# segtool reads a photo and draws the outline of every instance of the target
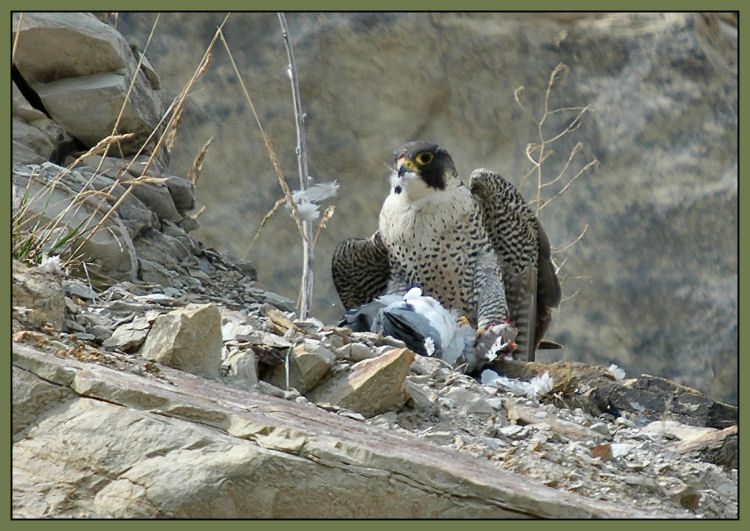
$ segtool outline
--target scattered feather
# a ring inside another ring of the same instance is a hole
[[[45,255],[42,260],[40,265],[37,266],[37,270],[47,273],[51,273],[57,275],[63,275],[64,273],[62,261],[59,255],[51,256]]]
[[[427,337],[424,342],[425,350],[428,356],[432,356],[435,352],[435,343],[433,339],[429,337]]]
[[[619,381],[624,379],[626,374],[624,370],[615,364],[613,362],[608,368],[609,373],[615,378],[615,380]]]
[[[305,203],[297,203],[298,211],[302,220],[305,221],[313,221],[319,218],[320,214],[317,204],[304,202]]]
[[[551,391],[553,387],[553,379],[547,371],[541,376],[534,377],[531,381],[527,382],[502,376],[489,369],[485,369],[481,374],[481,384],[496,387],[502,387],[518,394],[523,394],[530,398],[535,399],[539,396]]]
[[[546,370],[545,373],[540,376],[537,376],[531,379],[529,383],[535,392],[535,396],[546,394],[552,390],[554,386],[554,382],[553,377]]]
[[[292,195],[293,198],[296,203],[303,203],[308,202],[317,203],[336,196],[339,188],[339,185],[336,180],[332,181],[317,183],[304,190],[295,190]]]
[[[297,206],[300,216],[303,221],[314,221],[320,217],[320,213],[318,209],[318,203],[337,195],[339,185],[336,180],[332,181],[314,184],[304,190],[296,190],[292,193],[292,197]],[[286,208],[291,211],[291,205],[287,202]]]

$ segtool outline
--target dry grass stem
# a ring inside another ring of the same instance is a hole
[[[597,159],[593,159],[584,166],[573,176],[566,183],[554,196],[544,202],[538,209],[540,211],[555,199],[561,195],[582,175],[591,167],[599,167],[600,163]]]
[[[276,201],[276,202],[269,212],[264,216],[256,233],[247,248],[243,257],[243,259],[246,259],[250,251],[261,234],[264,227],[279,208],[287,202],[287,198],[282,198]]]
[[[243,78],[239,71],[230,48],[223,35],[220,36],[244,95],[249,105],[266,147],[272,167],[276,173],[281,187],[284,193],[285,199],[290,205],[292,209],[294,218],[300,234],[304,239],[304,233],[298,208],[292,197],[292,193],[283,175],[278,158],[274,150],[270,139],[266,133],[246,86]]]
[[[195,159],[192,168],[189,172],[188,178],[192,182],[194,186],[197,186],[198,181],[202,171],[203,164],[208,148],[212,142],[214,138],[213,136],[206,141],[198,154]]]
[[[333,216],[335,212],[335,206],[329,205],[325,210],[316,230],[313,242],[313,248],[317,243],[318,238],[322,230],[326,228],[326,224]]]
[[[177,112],[177,115],[170,130],[168,131],[166,140],[165,141],[165,148],[171,152],[175,143],[180,126],[182,122],[184,107],[180,107]]]
[[[576,131],[582,126],[584,114],[591,109],[589,105],[581,106],[567,106],[555,108],[550,107],[553,88],[570,69],[561,62],[553,70],[549,77],[544,94],[541,117],[535,118],[532,112],[524,105],[522,98],[526,87],[520,86],[514,92],[514,100],[521,110],[536,123],[537,141],[528,144],[525,149],[525,155],[531,164],[529,170],[521,176],[519,188],[523,187],[528,178],[536,173],[535,198],[528,203],[535,208],[536,215],[539,216],[542,210],[568,190],[572,184],[591,168],[599,166],[599,161],[595,158],[587,162],[573,175],[569,176],[573,160],[583,152],[583,142],[578,142],[571,150],[557,175],[551,178],[545,178],[543,169],[547,167],[546,163],[555,152],[548,147],[567,135]],[[574,114],[573,118],[550,137],[546,137],[545,126],[550,115]],[[555,254],[564,253],[583,239],[589,228],[588,223],[579,235],[569,245],[551,250]],[[547,200],[543,199],[543,191],[554,185],[560,185],[559,190]],[[577,289],[574,294],[562,298],[562,302],[569,300],[577,294]],[[564,259],[561,265],[556,267],[558,274],[568,259]],[[559,276],[561,283],[569,277]]]
[[[16,34],[13,43],[12,49],[11,64],[15,66],[15,60],[18,43],[20,39],[21,30],[23,22],[23,18],[24,14],[19,12],[19,18],[18,25],[16,29]]]

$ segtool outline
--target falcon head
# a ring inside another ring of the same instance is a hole
[[[444,190],[449,179],[457,177],[457,171],[454,163],[449,153],[445,149],[434,143],[425,141],[412,141],[396,149],[394,154],[398,179],[403,181],[408,186],[415,178],[421,181],[423,186],[437,190]],[[411,173],[412,179],[409,179]]]

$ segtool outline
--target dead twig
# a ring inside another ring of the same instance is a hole
[[[304,113],[302,109],[298,77],[293,48],[289,35],[288,25],[284,13],[278,13],[289,64],[288,70],[290,79],[295,118],[297,145],[296,149],[298,165],[298,171],[301,191],[306,190],[309,183],[309,179],[304,122]],[[308,218],[301,221],[303,232],[303,268],[301,282],[298,312],[301,319],[305,319],[312,301],[314,276],[314,271],[313,267],[314,255],[312,231],[312,222]]]

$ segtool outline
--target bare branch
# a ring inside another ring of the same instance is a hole
[[[590,168],[594,166],[598,167],[601,163],[596,159],[594,159],[589,162],[566,183],[561,190],[556,193],[553,197],[543,203],[539,209],[540,210],[546,206],[551,202],[558,197],[568,189],[573,182],[574,182],[584,173]]]
[[[588,230],[590,224],[586,224],[583,230],[572,242],[561,248],[556,248],[551,251],[553,253],[560,253],[565,251],[574,246],[577,242],[581,240]],[[567,257],[561,264],[557,270],[561,269],[564,264],[567,260]]]
[[[557,182],[564,176],[568,169],[573,159],[576,154],[582,151],[583,147],[583,143],[579,141],[574,147],[571,151],[567,160],[564,166],[555,178],[550,181],[543,183],[542,187],[547,187]]]
[[[289,35],[289,31],[285,15],[281,11],[278,15],[289,62],[289,72],[295,116],[296,120],[298,172],[300,183],[300,190],[306,190],[309,177],[307,162],[306,144],[304,124],[304,115],[301,102],[298,77],[292,44]],[[303,267],[298,308],[299,318],[305,319],[312,301],[314,272],[313,268],[314,252],[312,238],[312,222],[308,220],[302,220],[303,236]]]

